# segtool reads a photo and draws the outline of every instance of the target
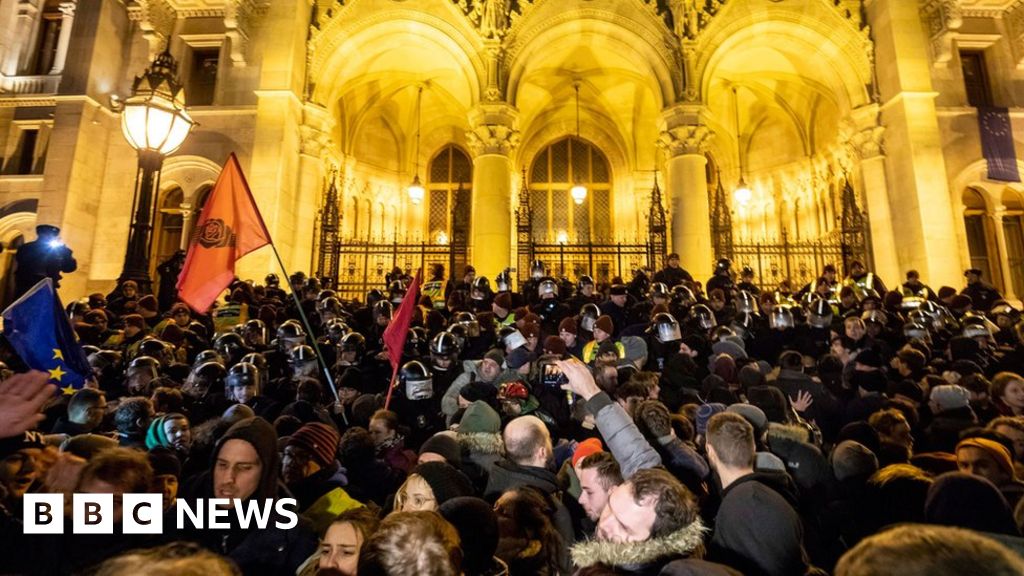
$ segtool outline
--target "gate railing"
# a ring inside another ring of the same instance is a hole
[[[333,252],[339,255],[339,268],[337,277],[333,279],[333,288],[340,298],[363,300],[370,289],[386,289],[386,277],[395,267],[412,276],[418,268],[423,268],[424,279],[429,277],[430,267],[435,264],[443,264],[446,270],[453,269],[456,254],[460,252],[450,244],[436,244],[395,240],[389,243],[384,241],[342,239],[336,244]]]
[[[557,277],[567,277],[573,281],[583,275],[591,275],[598,284],[609,283],[617,276],[623,278],[627,282],[632,278],[632,271],[645,267],[653,268],[653,252],[649,243],[598,242],[564,243],[555,243],[530,242],[519,245],[519,281],[523,282],[528,279],[532,261],[541,260],[547,268],[550,275]]]
[[[772,239],[762,242],[734,242],[732,248],[732,258],[737,272],[745,266],[752,268],[755,275],[755,283],[763,290],[774,290],[782,280],[789,279],[794,291],[820,276],[825,265],[832,263],[841,273],[852,259],[864,258],[857,246],[844,242],[844,235],[839,229],[821,238],[811,240],[789,241],[787,230],[784,227],[779,240]]]

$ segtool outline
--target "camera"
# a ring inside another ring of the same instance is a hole
[[[64,246],[64,242],[58,238],[53,238],[47,242],[47,246],[52,250],[58,249]]]

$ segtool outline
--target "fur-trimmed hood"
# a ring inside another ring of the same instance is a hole
[[[471,453],[503,456],[505,451],[502,434],[480,433],[457,433],[457,439],[461,447]]]
[[[770,443],[771,437],[784,438],[799,442],[810,442],[810,433],[806,428],[799,425],[791,424],[782,424],[773,422],[769,424],[767,433]]]
[[[703,536],[707,529],[698,517],[689,525],[667,535],[640,542],[621,543],[597,540],[592,540],[579,543],[571,547],[570,551],[573,562],[580,569],[596,564],[603,564],[608,566],[629,569],[636,569],[659,562],[667,562],[678,557],[690,555],[703,544]]]

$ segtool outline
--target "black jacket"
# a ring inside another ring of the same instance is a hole
[[[725,489],[715,522],[714,532],[709,544],[708,556],[710,560],[726,564],[748,576],[768,575],[773,576],[798,576],[808,571],[809,563],[803,547],[803,526],[795,509],[796,497],[787,474],[753,473],[736,480]]]

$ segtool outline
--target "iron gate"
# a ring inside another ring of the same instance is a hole
[[[362,300],[370,289],[385,289],[388,275],[396,268],[408,275],[413,275],[418,268],[422,268],[424,282],[429,278],[431,265],[442,264],[449,274],[460,272],[467,262],[468,226],[468,206],[457,201],[452,210],[459,216],[453,220],[452,235],[449,243],[427,243],[415,238],[400,238],[396,235],[391,242],[378,238],[342,238],[338,191],[336,185],[337,173],[333,172],[328,177],[325,187],[322,207],[317,215],[314,231],[315,274],[326,287],[334,288],[340,298]]]
[[[533,212],[530,205],[530,194],[524,168],[519,195],[519,205],[516,211],[517,237],[517,266],[518,280],[521,284],[529,278],[531,265],[534,260],[541,260],[547,268],[548,274],[557,277],[567,277],[574,280],[584,275],[590,275],[599,284],[609,284],[616,276],[629,283],[633,271],[647,268],[653,273],[664,265],[667,238],[665,213],[661,201],[661,193],[656,179],[652,189],[648,221],[648,236],[646,240],[638,239],[628,242],[600,239],[596,241],[592,239],[572,243],[534,237],[532,229]]]
[[[841,212],[835,229],[816,239],[790,242],[786,228],[782,227],[780,237],[762,242],[736,243],[732,237],[731,218],[721,183],[711,199],[711,226],[716,257],[727,257],[732,259],[736,273],[745,266],[751,267],[755,275],[755,283],[763,290],[773,290],[784,280],[789,280],[794,291],[817,278],[826,264],[835,265],[839,274],[845,276],[852,262],[857,259],[869,267],[869,241],[867,233],[867,217],[858,207],[855,192],[847,179],[841,193]]]

